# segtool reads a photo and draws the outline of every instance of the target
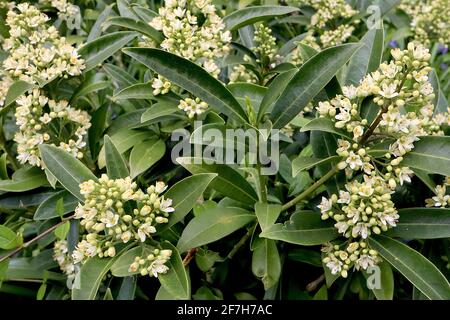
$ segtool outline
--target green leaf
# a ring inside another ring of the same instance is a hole
[[[113,5],[115,4],[111,4],[107,6],[106,5],[104,9],[103,10],[98,16],[94,24],[90,30],[89,34],[86,40],[88,42],[90,42],[96,39],[101,35],[102,31],[102,25],[111,14]]]
[[[329,119],[323,117],[319,117],[312,120],[302,127],[300,131],[303,132],[317,130],[315,131],[320,131],[333,133],[341,136],[349,140],[352,140],[352,136],[347,132],[341,129],[336,128],[334,124],[334,122]]]
[[[35,167],[23,167],[14,173],[11,180],[0,180],[0,190],[10,192],[22,192],[35,189],[42,186],[47,184],[47,179],[44,173],[39,168]]]
[[[13,249],[21,245],[22,243],[22,238],[9,228],[5,226],[1,225],[0,226],[0,249],[4,249],[6,250]]]
[[[122,50],[128,55],[140,62],[152,70],[168,79],[170,81],[195,95],[197,97],[209,104],[212,109],[239,120],[244,123],[247,122],[247,116],[239,103],[233,96],[228,89],[225,88],[221,82],[213,77],[206,71],[196,64],[188,60],[162,50],[147,48],[127,48]]]
[[[178,242],[177,247],[180,252],[184,252],[191,248],[198,247],[218,240],[226,236],[243,227],[250,222],[255,219],[255,216],[247,211],[239,208],[228,208],[218,207],[208,210],[203,214],[192,219],[185,228]]]
[[[422,136],[420,140],[414,143],[414,149],[406,154],[402,163],[403,166],[408,166],[412,168],[416,168],[427,172],[450,176],[450,136]]]
[[[7,153],[3,153],[1,157],[0,158],[0,178],[4,180],[8,180],[9,178],[9,176],[7,170]]]
[[[130,176],[133,178],[137,176],[141,173],[145,171],[153,165],[158,161],[164,156],[166,150],[166,146],[164,140],[147,140],[135,145],[132,150],[130,156]]]
[[[69,231],[70,227],[70,225],[69,221],[66,221],[66,222],[58,226],[54,231],[55,236],[60,240],[65,240]]]
[[[78,86],[71,97],[70,102],[71,103],[80,97],[85,96],[91,93],[99,91],[104,89],[110,87],[111,84],[106,74],[102,73],[97,73],[87,76],[85,80]]]
[[[428,260],[422,255],[408,246],[400,242],[385,236],[373,236],[368,239],[369,245],[374,249],[378,251],[380,255],[401,273],[416,287],[425,295],[431,299],[437,300],[450,299],[450,284],[435,265]]]
[[[433,90],[435,95],[434,104],[435,108],[433,114],[434,115],[441,113],[443,113],[447,111],[448,103],[445,96],[442,91],[440,87],[440,81],[435,69],[434,69],[430,72],[429,76],[429,80],[433,87]]]
[[[320,213],[309,211],[300,211],[293,214],[290,219],[284,225],[280,223],[271,226],[265,229],[260,235],[260,237],[283,241],[299,245],[311,246],[312,245],[319,245],[332,240],[338,236],[338,233],[332,222],[321,220]]]
[[[60,216],[57,211],[58,201],[62,199],[63,201],[63,206],[62,215],[74,211],[79,201],[79,199],[67,191],[63,190],[56,193],[49,197],[40,204],[35,213],[33,219],[36,220],[47,220],[53,218]]]
[[[181,259],[180,254],[177,249],[171,243],[167,242],[163,242],[159,245],[164,249],[172,250],[172,255],[170,259],[166,264],[169,268],[168,272],[164,274],[160,274],[158,278],[162,286],[166,292],[170,295],[172,300],[189,300],[191,295],[191,291],[189,275],[186,270]]]
[[[128,150],[137,144],[149,137],[149,131],[141,131],[124,128],[113,134],[110,138],[116,147],[120,154],[121,154]],[[105,150],[103,146],[99,153],[98,160],[98,165],[100,169],[104,168],[106,164],[105,157]]]
[[[380,269],[380,274],[379,283],[374,279],[378,277],[378,275],[374,273],[370,274],[366,271],[362,271],[364,276],[368,282],[373,278],[375,283],[369,282],[373,285],[379,285],[379,288],[374,287],[372,290],[375,296],[379,300],[392,300],[394,292],[394,278],[392,269],[389,263],[382,261],[377,265]]]
[[[211,164],[207,164],[203,162],[203,159],[199,158],[180,157],[175,160],[193,174],[204,173],[217,173],[218,175],[211,183],[211,187],[226,196],[233,199],[247,204],[252,205],[258,200],[257,194],[250,184],[235,170],[227,165]]]
[[[112,98],[113,101],[121,100],[136,99],[142,99],[146,100],[154,98],[152,91],[153,90],[150,84],[148,83],[137,83],[122,89],[122,90],[116,93]]]
[[[256,6],[244,8],[233,12],[225,17],[224,16],[224,21],[227,30],[235,30],[254,23],[259,21],[266,20],[271,18],[288,14],[294,12],[299,11],[299,8],[286,6],[271,6]]]
[[[82,266],[80,271],[77,276],[75,280],[75,284],[79,284],[79,288],[73,288],[72,293],[72,300],[93,300],[95,299],[102,280],[111,267],[117,259],[129,246],[126,246],[117,252],[115,257],[111,258],[105,258],[93,257],[88,259]]]
[[[297,67],[292,69],[278,75],[270,84],[267,89],[265,96],[261,102],[258,114],[258,120],[261,120],[263,115],[267,112],[272,112],[273,105],[285,89],[290,82],[294,76],[298,71]]]
[[[275,223],[281,212],[281,205],[277,204],[270,204],[259,202],[258,201],[255,205],[255,212],[260,226],[262,230],[264,230]]]
[[[134,78],[127,72],[121,68],[115,65],[108,63],[103,64],[103,68],[110,78],[116,82],[119,88],[124,88],[130,86],[134,84],[137,84],[137,80]]]
[[[367,74],[376,70],[381,62],[384,46],[384,28],[379,29],[372,29],[368,30],[360,42],[364,45],[359,49],[358,49],[350,60],[346,71],[344,84],[348,85],[353,85],[358,86],[361,79]]]
[[[407,239],[425,239],[450,238],[450,209],[438,208],[407,208],[405,209],[400,209],[398,213],[400,217],[396,227],[389,230],[386,234],[392,237],[399,237]]]
[[[201,196],[211,182],[218,175],[214,173],[202,173],[193,175],[182,180],[173,185],[164,195],[167,198],[172,199],[174,211],[170,216],[168,224],[163,225],[161,230],[170,227],[180,221],[190,212],[194,205]]]
[[[255,84],[249,83],[234,83],[226,85],[230,91],[236,98],[243,108],[246,108],[247,102],[247,98],[248,98],[256,114],[257,114],[262,100],[266,94],[267,88]]]
[[[85,181],[90,180],[98,181],[97,180],[96,176],[85,166],[81,162],[65,151],[55,146],[42,144],[39,147],[42,159],[47,169],[56,177],[63,187],[74,195],[74,196],[83,201],[84,199],[80,192],[79,184]]]
[[[130,277],[124,277],[121,284],[119,291],[117,295],[116,300],[134,300],[137,284],[137,278],[133,276],[128,276]]]
[[[86,67],[85,72],[90,70],[94,68],[112,55],[119,50],[138,35],[138,33],[130,31],[119,31],[102,36],[90,42],[86,43],[83,47],[79,49],[79,53],[85,61]]]
[[[13,83],[9,88],[4,101],[3,107],[0,111],[0,115],[4,115],[9,109],[10,108],[6,108],[16,101],[19,97],[35,87],[36,87],[36,85],[20,80],[18,80]]]
[[[271,118],[274,128],[282,128],[292,120],[326,85],[334,76],[343,65],[349,60],[356,50],[360,48],[360,44],[346,44],[329,48],[322,51],[310,59],[304,64],[300,68],[291,80],[275,103],[271,114]]]
[[[104,139],[105,153],[107,173],[110,179],[115,179],[124,178],[129,176],[129,171],[125,161],[122,156],[117,149],[109,136],[105,134]]]
[[[298,176],[296,175],[302,171],[307,170],[308,170],[319,165],[326,164],[339,161],[342,158],[338,156],[333,156],[323,159],[299,156],[300,157],[298,157],[292,161],[292,175],[293,177]]]
[[[252,262],[252,272],[256,277],[260,278],[263,283],[265,291],[269,289],[276,285],[280,277],[281,273],[281,262],[279,253],[276,244],[275,240],[265,239],[259,239],[258,238],[259,242],[253,251]]]
[[[163,34],[149,25],[145,23],[134,18],[126,17],[110,17],[103,25],[103,30],[107,30],[111,26],[117,26],[139,32],[142,34],[147,36],[159,43],[164,40]]]
[[[178,111],[179,109],[176,105],[169,103],[157,103],[152,105],[149,109],[144,112],[141,117],[141,121],[142,123],[156,119],[169,115],[170,115]]]

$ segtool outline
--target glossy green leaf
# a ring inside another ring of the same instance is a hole
[[[134,84],[128,87],[124,88],[120,91],[115,94],[112,98],[115,101],[119,100],[138,99],[142,99],[146,100],[154,98],[153,94],[153,90],[150,83],[139,83],[138,84]]]
[[[86,69],[84,70],[85,72],[94,68],[112,55],[123,47],[129,42],[135,38],[138,34],[132,31],[119,31],[102,36],[90,42],[86,43],[83,47],[79,49],[79,53],[85,61]]]
[[[135,145],[132,150],[130,156],[130,176],[133,178],[137,176],[141,173],[145,171],[153,165],[158,161],[164,156],[166,150],[166,146],[164,140],[147,140]]]
[[[62,215],[74,211],[76,207],[79,202],[79,199],[67,191],[63,190],[56,193],[49,197],[40,204],[36,210],[33,219],[36,220],[46,220],[60,216],[58,215],[57,209],[58,201],[63,198],[63,206]]]
[[[300,211],[293,214],[290,219],[284,224],[279,223],[266,228],[260,235],[260,237],[276,240],[279,240],[295,244],[308,246],[313,245],[319,245],[334,239],[338,236],[338,233],[332,222],[328,221],[323,221],[320,216],[320,214],[312,211]]]
[[[300,156],[298,157],[292,161],[292,176],[294,177],[299,173],[304,170],[308,170],[319,165],[331,163],[335,163],[341,159],[341,157],[337,156],[333,156],[323,159],[314,158],[308,157],[304,157]]]
[[[235,30],[254,23],[259,21],[266,20],[271,18],[288,14],[294,12],[299,11],[299,8],[286,6],[268,6],[258,6],[248,7],[235,11],[228,15],[224,18],[224,22],[227,30]]]
[[[202,173],[198,174],[195,174],[180,181],[173,185],[164,195],[167,198],[172,199],[174,211],[170,216],[169,221],[166,225],[162,226],[164,228],[170,227],[180,221],[190,212],[194,205],[201,196],[213,179],[217,177],[217,174],[213,173]]]
[[[57,227],[54,231],[55,236],[60,240],[65,240],[69,231],[70,227],[70,223],[71,222],[67,221]]]
[[[369,238],[368,242],[371,247],[379,252],[380,255],[402,274],[416,287],[426,296],[431,299],[440,300],[446,300],[450,299],[450,284],[437,267],[422,255],[405,244],[385,236],[375,236]]]
[[[386,234],[393,237],[399,237],[407,239],[425,239],[448,238],[450,237],[450,209],[438,208],[407,208],[405,209],[400,209],[398,213],[400,217],[396,227],[389,230]]]
[[[408,166],[414,169],[415,168],[431,173],[442,174],[440,175],[450,176],[450,137],[446,136],[422,136],[420,140],[414,143],[414,149],[406,154],[402,163],[403,166]]]
[[[9,88],[4,101],[3,107],[0,111],[0,115],[2,115],[8,111],[7,107],[11,105],[13,103],[22,95],[28,91],[36,87],[36,85],[20,80],[18,80],[13,83]]]
[[[374,268],[371,274],[367,270],[362,272],[368,283],[373,286],[372,290],[377,300],[392,300],[394,292],[394,278],[392,269],[389,263],[385,261],[383,261],[379,263],[378,262],[377,267],[379,267],[380,275],[376,274],[377,270],[378,269]],[[379,279],[375,279],[379,277]]]
[[[96,176],[83,164],[68,153],[61,149],[55,146],[42,144],[39,148],[43,161],[49,171],[56,177],[63,187],[79,199],[84,201],[84,198],[80,192],[79,184],[87,180],[91,180],[97,181]]]
[[[154,40],[158,43],[165,39],[164,38],[163,34],[149,25],[145,23],[134,18],[126,17],[110,17],[103,25],[103,29],[105,30],[111,26],[117,26],[125,28],[131,30],[139,32],[142,34],[147,36]]]
[[[22,238],[18,235],[12,230],[6,226],[0,225],[0,249],[4,249],[7,250],[12,249],[21,245],[22,243]]]
[[[109,179],[115,179],[124,178],[129,176],[129,171],[125,161],[108,135],[105,135],[104,137],[105,155],[107,172]]]
[[[47,184],[47,179],[44,173],[39,168],[33,167],[23,167],[17,171],[13,174],[12,179],[4,180],[0,180],[0,191],[17,192],[22,192],[35,189],[42,186]]]
[[[178,106],[175,105],[170,103],[157,103],[155,104],[154,104],[142,114],[141,118],[141,122],[143,123],[147,121],[149,121],[175,113],[179,110]]]
[[[253,251],[252,262],[252,271],[255,276],[261,279],[263,283],[265,291],[269,289],[276,285],[280,277],[281,273],[281,262],[279,253],[277,248],[276,241],[268,239],[259,239],[259,245],[258,243]]]
[[[372,29],[368,30],[360,42],[364,45],[359,49],[356,52],[350,60],[346,70],[345,81],[344,81],[346,85],[351,85],[358,86],[361,79],[367,74],[376,70],[381,62],[384,48],[384,30],[382,29]]]
[[[346,44],[329,48],[322,51],[310,59],[304,64],[300,68],[291,80],[275,103],[271,113],[271,118],[274,128],[282,128],[292,120],[326,85],[334,76],[343,65],[349,60],[356,50],[360,48],[360,44]]]
[[[88,259],[82,266],[80,271],[77,276],[75,280],[75,284],[80,286],[72,290],[72,300],[93,300],[95,299],[102,280],[117,259],[129,246],[128,246],[120,250],[117,250],[116,256],[112,258],[105,258],[93,257]]]
[[[334,124],[334,122],[329,119],[323,117],[319,117],[312,120],[302,127],[300,131],[303,132],[315,130],[320,131],[333,133],[341,136],[347,139],[348,140],[352,140],[352,136],[347,132],[341,129],[336,128]]]
[[[185,228],[178,242],[177,247],[180,252],[184,252],[191,248],[193,248],[207,244],[218,240],[226,236],[243,227],[256,218],[254,215],[247,211],[239,208],[228,208],[218,207],[209,210],[201,215],[192,219]]]
[[[191,293],[190,281],[189,276],[178,251],[171,243],[167,242],[163,242],[159,245],[164,249],[172,251],[172,255],[170,259],[166,264],[169,268],[168,272],[164,274],[160,274],[158,278],[161,284],[164,289],[170,296],[172,300],[186,300],[190,299]]]
[[[252,205],[258,200],[257,194],[250,184],[235,170],[229,166],[216,164],[207,164],[203,162],[203,159],[199,158],[180,157],[175,160],[193,174],[204,173],[217,173],[218,175],[211,183],[211,187],[224,195],[233,199],[247,204]]]
[[[239,103],[222,83],[213,77],[206,71],[196,64],[190,61],[173,54],[158,49],[144,48],[127,48],[122,50],[128,55],[135,59],[154,71],[193,94],[197,97],[209,104],[212,109],[239,120],[242,122],[247,122],[247,116]]]
[[[121,154],[128,150],[137,144],[150,137],[148,131],[141,131],[124,128],[110,136],[110,138],[116,147],[120,154]],[[104,168],[106,166],[105,155],[105,151],[104,146],[100,151],[98,159],[98,165],[100,169]]]
[[[260,226],[262,230],[264,230],[275,223],[281,212],[281,205],[277,204],[270,204],[259,202],[258,201],[255,205],[255,213],[257,217]]]

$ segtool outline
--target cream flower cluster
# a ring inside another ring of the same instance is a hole
[[[80,58],[75,48],[67,42],[66,38],[60,37],[56,27],[46,25],[49,18],[35,7],[26,3],[22,3],[16,6],[18,11],[12,10],[8,12],[6,22],[10,29],[9,33],[10,37],[4,41],[3,47],[10,54],[3,62],[3,67],[7,75],[15,80],[18,79],[37,84],[37,80],[48,81],[58,77],[78,76],[84,68],[84,60]]]
[[[362,241],[358,242],[356,241],[350,243],[344,250],[340,249],[339,245],[328,244],[321,249],[324,254],[323,263],[328,267],[333,275],[337,274],[345,278],[348,276],[348,272],[353,264],[356,270],[367,270],[367,268],[372,267],[382,261],[377,251],[369,248],[366,242]]]
[[[208,107],[208,105],[206,102],[202,101],[198,98],[193,99],[191,98],[187,98],[185,99],[180,101],[178,108],[186,112],[186,113],[189,118],[193,118],[195,115],[199,115],[205,112]]]
[[[17,106],[15,111],[16,123],[19,127],[19,131],[15,134],[14,139],[18,144],[17,149],[18,155],[17,157],[20,163],[28,163],[34,166],[43,167],[39,152],[38,146],[43,143],[55,145],[71,154],[75,157],[82,158],[84,154],[80,151],[87,145],[84,139],[90,126],[90,117],[87,112],[70,107],[65,100],[57,101],[48,99],[39,89],[35,89],[30,93],[19,97],[16,101]]]
[[[134,261],[129,267],[129,272],[135,272],[139,271],[142,276],[149,275],[149,276],[158,277],[158,274],[162,274],[166,273],[169,269],[165,264],[168,260],[169,261],[173,251],[166,249],[164,250],[154,249],[153,252],[146,256],[137,256]]]
[[[294,43],[298,46],[288,55],[287,59],[288,61],[289,62],[295,65],[301,65],[304,61],[304,60],[301,54],[300,44],[303,44],[308,46],[316,50],[316,51],[320,51],[321,49],[319,45],[318,45],[314,36],[313,37],[313,32],[309,31],[303,39]]]
[[[353,9],[345,0],[296,0],[292,3],[302,6],[311,6],[315,11],[314,15],[312,15],[310,25],[310,34],[319,37],[319,45],[324,48],[344,43],[352,34],[355,28],[354,25],[358,24],[360,20],[356,20],[350,23],[342,23],[337,27],[335,27],[334,22],[339,19],[350,19],[356,15],[358,11]]]
[[[65,240],[59,240],[54,243],[53,254],[53,258],[58,264],[60,268],[67,276],[67,282],[69,289],[75,278],[76,274],[79,270],[79,267],[73,263],[73,259],[69,253],[67,241]]]
[[[163,32],[165,38],[161,44],[161,48],[197,63],[216,78],[220,71],[215,59],[223,57],[229,52],[229,43],[231,40],[231,35],[229,31],[225,31],[225,26],[223,20],[217,15],[216,10],[211,0],[164,0],[164,6],[159,8],[159,16],[153,18],[149,24],[154,28]]]
[[[341,128],[352,134],[354,141],[339,145],[338,154],[347,158],[344,162],[339,164],[341,169],[349,167],[353,170],[363,169],[367,174],[374,168],[367,162],[371,159],[364,156],[370,149],[363,149],[358,145],[361,141],[366,139],[365,134],[370,133],[369,129],[371,125],[366,119],[361,118],[359,101],[371,95],[374,103],[378,105],[381,110],[378,115],[380,121],[374,130],[374,134],[394,140],[385,156],[388,173],[385,174],[385,178],[389,179],[389,184],[393,190],[398,182],[410,181],[409,176],[413,173],[409,168],[399,166],[405,154],[414,148],[414,142],[419,140],[418,136],[439,133],[440,127],[433,118],[433,100],[435,96],[427,75],[431,70],[427,62],[430,57],[429,50],[419,44],[408,43],[408,50],[393,49],[391,53],[394,59],[389,63],[382,63],[377,71],[373,72],[362,79],[358,87],[351,86],[343,87],[343,95],[339,95],[330,101],[320,102],[317,109],[320,116],[332,118],[336,128]],[[354,152],[348,151],[351,143]]]
[[[447,194],[447,187],[450,186],[450,177],[445,177],[445,182],[441,185],[437,185],[435,188],[435,194],[436,195],[429,199],[425,200],[427,208],[428,207],[439,207],[443,208],[448,207],[450,206],[450,195]]]
[[[58,17],[62,20],[66,20],[74,16],[79,13],[79,8],[75,5],[66,0],[40,0],[39,2],[44,5],[47,5],[57,9],[58,13]]]
[[[0,107],[2,107],[4,105],[7,93],[9,89],[13,82],[9,77],[3,77],[0,81]]]
[[[352,241],[359,238],[358,242],[350,242],[347,246],[345,250],[340,250],[338,244],[327,251],[327,255],[323,260],[332,273],[347,277],[349,268],[353,263],[358,271],[361,267],[364,270],[380,261],[378,254],[375,250],[368,249],[365,241],[372,233],[377,234],[396,226],[399,216],[391,199],[391,195],[393,192],[382,177],[372,174],[371,176],[365,175],[363,181],[354,180],[346,184],[346,191],[340,190],[339,195],[333,194],[330,199],[323,197],[319,207],[324,220],[331,218],[336,221],[335,226],[339,233]]]
[[[163,182],[159,182],[147,188],[146,193],[137,188],[137,184],[129,177],[122,179],[109,179],[107,175],[103,174],[98,182],[91,180],[80,183],[80,191],[85,199],[84,204],[79,204],[75,211],[75,218],[81,219],[80,224],[85,228],[86,233],[73,252],[73,258],[76,263],[83,262],[89,257],[97,256],[102,257],[112,257],[116,255],[115,245],[132,241],[144,242],[155,233],[157,226],[168,222],[169,214],[175,210],[171,207],[173,201],[161,195],[167,187]]]
[[[277,50],[276,39],[272,34],[272,30],[268,27],[260,23],[256,28],[254,34],[254,38],[253,38],[255,46],[256,47],[252,48],[253,52],[258,55],[259,59],[258,58],[257,62],[262,63],[266,62],[268,63],[280,57],[276,55]]]
[[[243,82],[257,84],[258,82],[258,78],[253,71],[247,69],[244,65],[240,64],[238,64],[233,67],[232,71],[229,76],[229,83]],[[245,55],[244,59],[247,57]]]
[[[450,41],[450,4],[448,0],[404,0],[400,6],[411,18],[411,31],[413,32],[415,40],[429,46],[432,41],[437,41],[440,43],[448,45]]]

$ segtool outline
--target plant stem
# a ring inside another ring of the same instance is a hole
[[[306,287],[306,291],[310,293],[311,292],[315,291],[320,284],[325,280],[325,275],[323,274],[320,276],[315,280],[309,283]]]
[[[195,255],[198,250],[197,248],[194,248],[190,249],[185,257],[182,262],[184,267],[186,267],[195,256]]]
[[[306,198],[310,195],[323,184],[336,174],[339,170],[336,166],[331,169],[331,170],[312,185],[303,192],[293,199],[282,206],[282,211],[284,211],[294,206],[299,202]]]
[[[382,119],[382,115],[387,111],[387,107],[383,107],[377,117],[372,123],[368,130],[365,132],[360,141],[360,145],[363,145],[372,134]]]
[[[58,227],[68,221],[74,218],[74,215],[73,215],[66,218],[65,218],[60,222],[51,227],[35,237],[28,241],[9,253],[5,255],[0,258],[0,262],[2,262],[12,256],[16,254],[36,241],[42,238],[47,235],[53,231]]]
[[[248,231],[239,241],[233,248],[227,256],[228,259],[232,259],[234,256],[239,250],[247,241],[251,236],[256,228],[258,224],[257,221]]]

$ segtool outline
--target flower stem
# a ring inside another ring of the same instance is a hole
[[[256,222],[248,231],[239,241],[233,248],[227,256],[228,259],[232,259],[234,256],[239,250],[247,241],[251,236],[256,228],[258,224],[258,222]]]
[[[303,200],[309,196],[310,195],[323,184],[336,174],[339,170],[336,166],[331,169],[331,170],[312,185],[303,192],[293,199],[282,206],[282,211],[284,211],[294,206],[299,202]]]

